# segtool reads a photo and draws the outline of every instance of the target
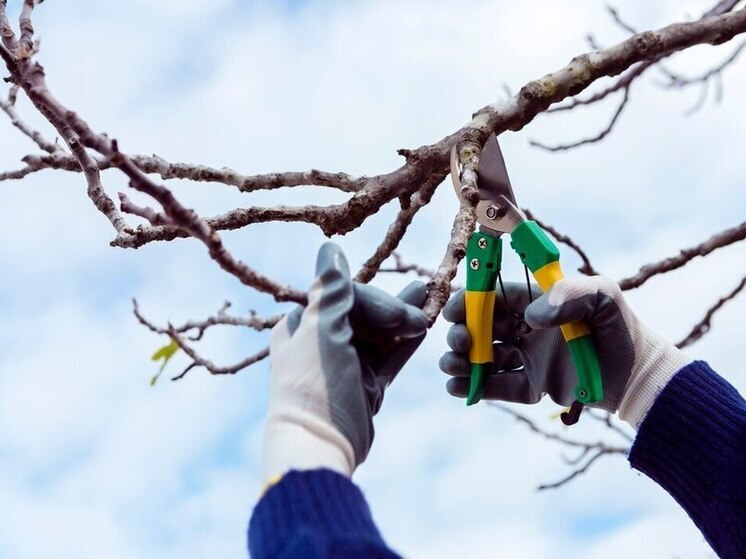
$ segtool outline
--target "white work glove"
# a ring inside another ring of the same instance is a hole
[[[426,286],[420,282],[411,283],[397,298],[373,287],[353,282],[341,248],[332,243],[325,243],[317,256],[316,279],[309,290],[307,307],[296,309],[273,328],[270,345],[271,372],[269,406],[264,438],[263,467],[265,479],[270,483],[289,470],[328,468],[349,476],[368,454],[374,435],[372,418],[380,409],[384,391],[424,339],[428,324],[427,317],[421,309],[427,294]]]
[[[604,394],[603,400],[590,405],[612,412],[618,411],[621,418],[637,429],[662,389],[676,372],[692,361],[687,355],[643,324],[635,315],[624,299],[618,285],[611,279],[599,276],[566,278],[557,282],[546,294],[539,296],[538,288],[530,305],[526,285],[506,284],[506,294],[510,311],[524,318],[526,323],[532,330],[524,334],[517,330],[521,320],[509,312],[502,298],[498,297],[494,313],[493,340],[494,364],[483,399],[495,399],[528,404],[537,402],[547,393],[558,404],[568,406],[573,402],[577,376],[569,352],[558,327],[566,322],[587,321],[593,336],[602,375]],[[465,398],[469,387],[468,351],[471,343],[465,324],[464,296],[462,291],[454,295],[443,310],[444,317],[454,323],[448,333],[448,344],[454,351],[446,353],[440,360],[441,369],[454,377],[447,382],[447,390],[453,395]]]

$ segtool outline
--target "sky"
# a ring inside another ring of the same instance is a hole
[[[20,182],[0,184],[0,314],[0,558],[246,558],[246,525],[260,489],[261,438],[269,373],[266,361],[233,377],[215,378],[197,369],[179,382],[148,383],[157,366],[148,358],[165,340],[144,330],[131,315],[131,299],[136,296],[145,315],[160,323],[208,316],[229,299],[237,312],[273,313],[289,309],[245,288],[211,262],[201,244],[190,240],[152,244],[135,251],[109,247],[114,231],[87,199],[82,176],[46,171]],[[591,31],[604,46],[625,39],[598,2],[587,0],[492,1],[254,2],[211,0],[109,3],[82,0],[41,5],[33,15],[50,89],[96,128],[118,138],[122,150],[237,169],[246,174],[317,167],[360,175],[387,172],[402,164],[395,149],[434,142],[464,124],[475,110],[560,67],[588,48],[584,37]],[[436,361],[445,349],[446,326],[441,320],[388,392],[370,457],[355,473],[386,541],[406,557],[617,558],[708,558],[715,555],[674,500],[619,456],[604,459],[576,481],[555,491],[536,492],[536,486],[567,474],[561,448],[533,435],[502,411],[483,405],[469,408],[447,395]],[[668,256],[744,219],[742,159],[746,78],[739,63],[724,75],[724,99],[686,117],[699,91],[666,91],[650,76],[632,89],[629,106],[605,142],[554,155],[529,147],[530,138],[557,143],[596,133],[611,117],[615,104],[539,117],[523,130],[500,138],[518,200],[584,246],[598,269],[617,279],[631,275],[643,264]],[[734,287],[743,274],[746,250],[741,242],[626,294],[641,319],[674,341],[683,337],[716,299]],[[325,238],[310,224],[265,224],[222,235],[233,253],[271,276],[303,289],[311,282],[315,252]],[[223,185],[169,182],[180,200],[207,215],[251,204],[340,202],[345,195],[312,187],[243,194]],[[746,386],[740,359],[746,298],[740,297],[715,316],[712,333],[687,350],[692,357],[705,359],[743,393]],[[415,221],[399,252],[407,259],[434,269],[443,253],[458,202],[446,183]],[[710,7],[706,1],[633,1],[622,5],[624,17],[642,29],[693,18]],[[267,335],[228,329],[209,333],[200,348],[214,362],[229,364],[266,345]],[[373,251],[397,208],[387,206],[355,232],[338,239],[354,269]],[[728,56],[734,45],[698,47],[671,60],[670,67],[691,76]],[[34,146],[7,123],[0,128],[0,169],[16,168]],[[567,432],[552,417],[558,407],[547,401],[523,411],[549,429],[591,439],[606,435],[589,420]],[[110,196],[128,189],[121,175],[107,171],[102,178]],[[22,97],[17,104],[24,119],[54,136]],[[374,283],[393,292],[414,277],[380,276]],[[521,278],[522,270],[506,255],[506,278]],[[174,373],[189,362],[177,354],[166,373]],[[565,247],[563,259],[568,274],[578,261]]]

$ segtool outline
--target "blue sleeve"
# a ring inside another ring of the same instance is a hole
[[[384,542],[373,521],[367,504],[361,492],[348,478],[330,470],[321,469],[306,471],[292,471],[283,476],[280,482],[270,488],[255,507],[249,524],[248,543],[250,556],[254,559],[276,558],[291,559],[296,558],[308,559],[362,557],[374,559],[386,559],[399,558]]]
[[[646,474],[660,485],[683,507],[717,554],[724,559],[746,559],[746,403],[733,386],[719,376],[705,363],[700,361],[683,368],[674,376],[655,401],[639,430],[629,457],[632,466]]]

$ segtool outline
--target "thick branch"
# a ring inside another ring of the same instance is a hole
[[[479,198],[477,186],[477,174],[481,145],[473,142],[465,142],[459,145],[459,159],[462,166],[461,182],[462,186],[459,196],[460,202],[460,208],[455,218],[446,252],[434,276],[428,284],[428,296],[423,309],[432,325],[451,294],[451,283],[458,270],[458,265],[466,254],[466,244],[476,225],[476,213],[475,208]]]
[[[205,244],[212,259],[219,264],[221,268],[235,277],[245,285],[272,295],[278,301],[294,301],[302,304],[306,303],[306,294],[295,289],[278,283],[234,258],[224,246],[219,235],[192,210],[181,205],[170,190],[153,182],[128,159],[118,148],[116,141],[110,141],[104,137],[93,133],[82,120],[68,113],[68,117],[86,145],[111,158],[112,162],[116,166],[130,178],[130,186],[149,195],[159,202],[170,219]]]
[[[34,29],[31,20],[31,13],[37,4],[41,4],[44,0],[24,0],[24,4],[19,19],[19,25],[21,32],[18,43],[18,57],[25,58],[31,56],[35,50],[33,41]]]
[[[117,209],[114,203],[105,192],[101,183],[99,170],[94,160],[88,153],[76,134],[66,121],[64,117],[64,112],[59,112],[60,106],[51,95],[45,84],[43,68],[39,64],[33,63],[27,58],[17,60],[5,46],[1,46],[0,54],[5,62],[14,83],[22,87],[34,105],[53,126],[67,144],[83,171],[88,187],[88,195],[100,212],[104,214],[114,227],[117,232],[122,234],[128,225]],[[5,16],[4,4],[0,4],[0,23]],[[2,29],[2,35],[6,37],[6,30]]]
[[[529,83],[511,100],[482,108],[469,123],[460,130],[436,143],[413,150],[400,150],[407,160],[405,165],[389,174],[369,178],[347,203],[323,209],[324,217],[312,212],[314,220],[328,235],[346,233],[354,229],[383,205],[397,196],[415,191],[427,180],[444,178],[448,169],[448,153],[451,146],[466,139],[472,139],[481,145],[490,132],[500,133],[506,130],[519,130],[552,104],[579,93],[600,77],[617,74],[636,64],[646,62],[696,44],[708,43],[719,44],[746,30],[746,12],[740,11],[691,23],[674,24],[656,31],[640,33],[611,48],[577,57],[565,68]],[[2,53],[6,64],[24,89],[31,88],[18,73],[18,62],[7,48]],[[175,237],[174,232],[160,231],[155,234],[145,229],[140,237],[150,240]],[[116,244],[122,246],[135,246],[121,236]]]
[[[619,284],[622,290],[634,289],[640,286],[653,276],[661,274],[680,268],[696,257],[705,256],[718,249],[746,239],[746,221],[741,224],[718,233],[702,243],[690,248],[681,250],[679,254],[642,267],[636,275],[621,280]]]
[[[331,173],[314,169],[304,172],[290,172],[255,175],[244,175],[228,167],[216,168],[199,164],[170,162],[156,155],[130,155],[128,156],[141,171],[148,174],[157,174],[163,179],[182,179],[197,182],[212,182],[235,186],[242,192],[248,192],[306,185],[326,186],[350,193],[359,191],[370,180],[366,177],[355,177],[341,172]],[[50,156],[44,155],[28,155],[22,160],[40,170],[46,168],[76,172],[80,172],[80,167],[72,156],[65,154],[55,154]],[[100,170],[112,169],[112,163],[104,158],[95,158]]]
[[[545,112],[549,113],[570,110],[578,106],[594,104],[604,99],[613,93],[622,89],[628,89],[633,82],[646,71],[657,64],[663,58],[673,52],[662,53],[656,57],[640,64],[624,73],[619,79],[609,86],[585,99],[573,98],[566,104],[550,108]],[[739,0],[729,0],[719,2],[716,6],[704,13],[700,20],[702,21],[715,16],[720,16],[729,12],[737,5]],[[622,28],[636,36],[638,34],[636,30],[620,18],[618,12],[612,8],[608,9],[615,20]],[[594,50],[602,51],[597,46],[593,46]]]

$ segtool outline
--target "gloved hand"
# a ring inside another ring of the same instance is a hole
[[[644,325],[634,314],[624,299],[620,288],[613,280],[603,277],[573,277],[560,280],[544,295],[534,288],[534,301],[530,303],[526,285],[505,284],[507,303],[498,295],[494,313],[493,336],[494,363],[484,398],[529,404],[538,402],[546,393],[559,405],[568,406],[573,402],[577,376],[569,351],[558,327],[563,323],[582,320],[587,322],[593,335],[602,374],[604,400],[590,405],[612,412],[619,411],[621,418],[637,429],[660,391],[676,372],[692,361],[684,353]],[[468,352],[471,341],[465,325],[464,292],[460,291],[453,296],[443,309],[444,318],[454,323],[448,332],[447,343],[454,350],[443,355],[440,361],[440,369],[454,377],[448,381],[446,388],[453,395],[465,398],[469,387],[469,371]]]
[[[427,296],[426,286],[420,282],[411,283],[397,298],[371,286],[353,283],[347,262],[340,248],[332,243],[325,243],[318,253],[316,268],[317,277],[309,290],[307,308],[299,307],[273,328],[270,345],[271,372],[269,406],[263,449],[263,468],[266,480],[272,481],[291,469],[329,468],[349,476],[366,457],[371,446],[374,433],[372,418],[381,407],[384,391],[424,339],[429,322],[421,308]]]

